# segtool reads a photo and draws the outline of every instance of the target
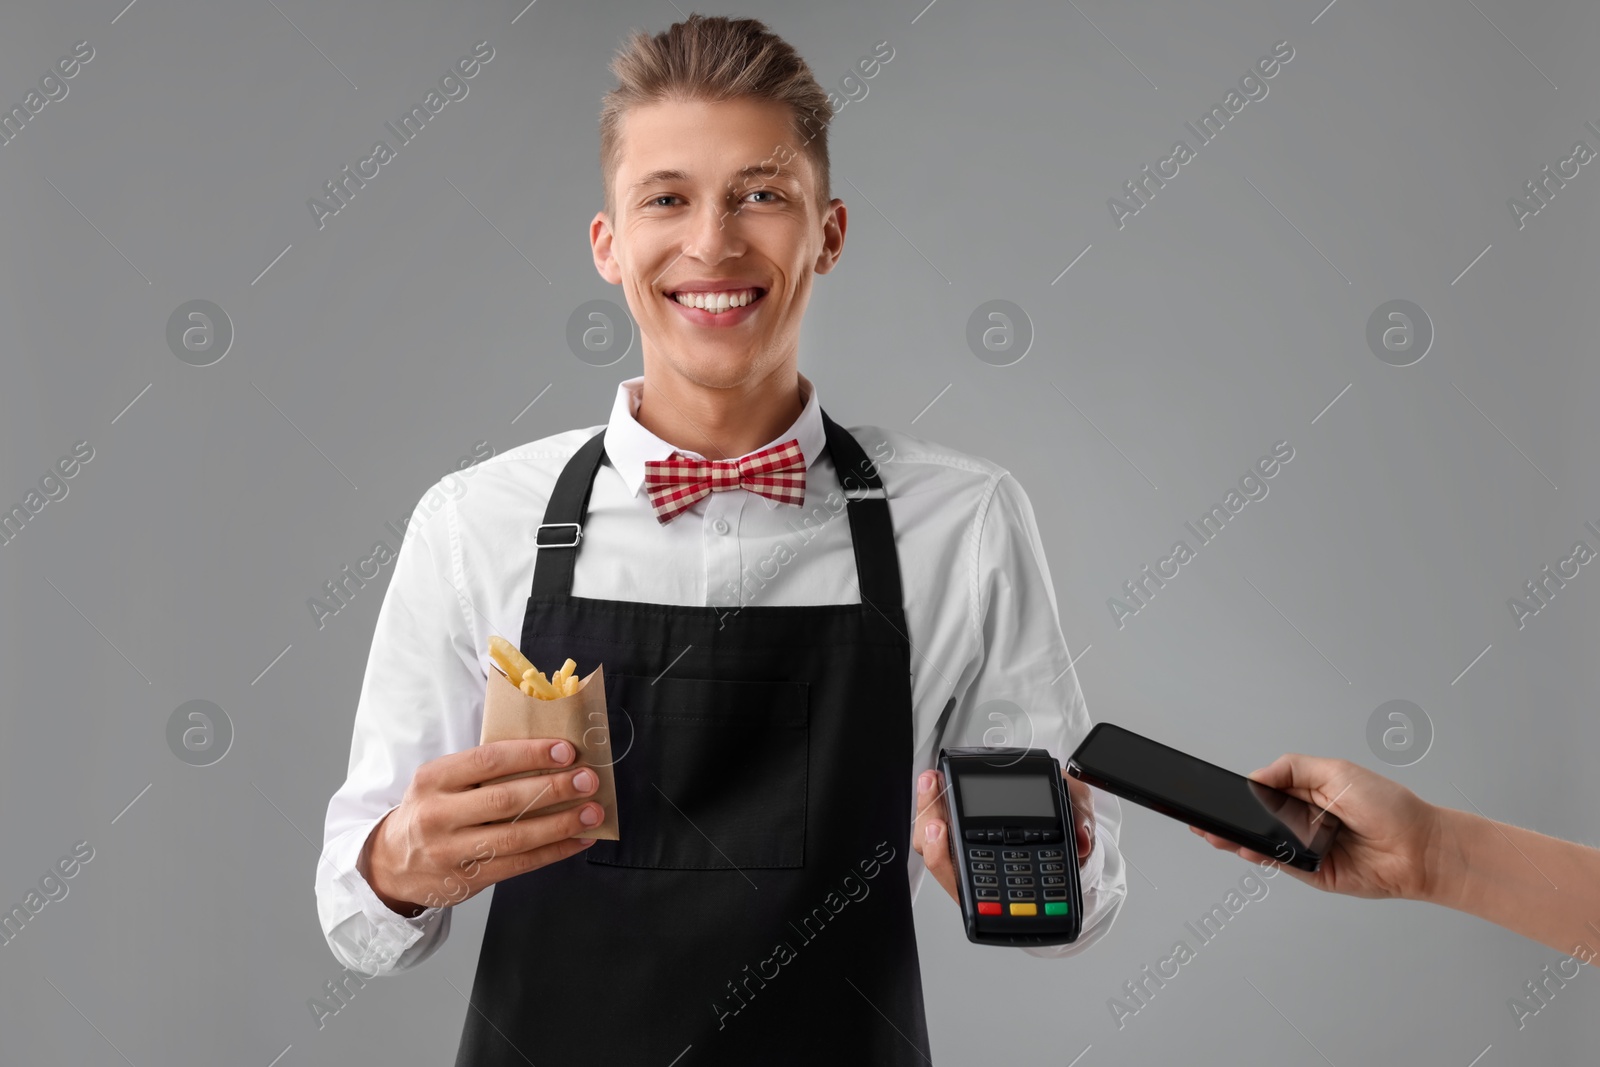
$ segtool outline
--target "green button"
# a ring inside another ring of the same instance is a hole
[[[1046,915],[1063,915],[1068,914],[1068,906],[1067,902],[1047,902],[1044,906]]]

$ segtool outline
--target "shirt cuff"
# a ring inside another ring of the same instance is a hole
[[[1084,887],[1099,886],[1104,876],[1105,858],[1107,844],[1100,834],[1097,826],[1095,837],[1089,856],[1080,870],[1080,884]],[[1110,847],[1115,847],[1114,842]]]
[[[1083,927],[1077,940],[1066,944],[1049,946],[1022,946],[1022,951],[1040,958],[1055,959],[1074,955],[1085,950],[1108,933],[1126,895],[1126,880],[1123,861],[1115,841],[1101,824],[1097,823],[1095,843],[1086,862],[1080,870],[1080,882],[1083,892]]]
[[[318,872],[317,889],[319,916],[328,942],[336,957],[346,966],[364,976],[382,974],[396,970],[400,960],[414,944],[436,931],[445,917],[446,907],[431,907],[410,918],[397,914],[381,901],[358,869],[356,860],[378,818],[344,832],[326,847]]]

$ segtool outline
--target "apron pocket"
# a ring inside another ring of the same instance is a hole
[[[700,679],[666,675],[657,678],[620,674],[606,676],[620,840],[598,842],[585,851],[588,862],[615,866],[684,869],[789,868],[804,866],[809,735],[807,682],[783,680],[757,681]]]

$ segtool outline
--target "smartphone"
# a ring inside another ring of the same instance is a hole
[[[1317,872],[1341,825],[1336,816],[1313,804],[1107,722],[1097,723],[1069,759],[1067,773],[1072,777],[1303,870]]]

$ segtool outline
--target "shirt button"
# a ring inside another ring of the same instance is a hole
[[[717,519],[713,524],[713,528],[717,534],[724,535],[728,533],[729,529],[727,522],[721,519]]]

